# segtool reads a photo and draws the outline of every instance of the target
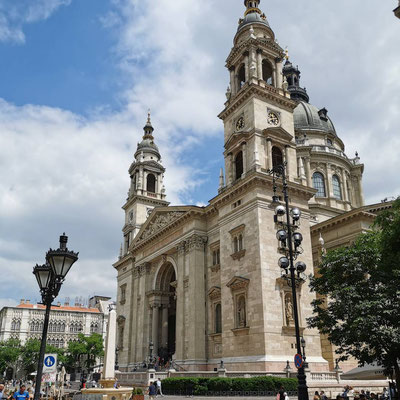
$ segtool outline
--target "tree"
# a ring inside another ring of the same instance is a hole
[[[22,348],[21,356],[21,360],[22,366],[27,376],[36,371],[39,358],[40,347],[41,343],[38,339],[31,338],[27,340],[25,344]],[[65,361],[64,350],[50,345],[46,345],[46,353],[56,353],[57,355],[59,365],[63,365]]]
[[[8,368],[12,366],[14,370],[17,362],[21,354],[21,345],[19,339],[10,338],[8,340],[0,342],[0,375],[2,375]]]
[[[398,388],[400,388],[400,226],[400,198],[393,203],[392,209],[379,214],[371,232],[363,234],[350,246],[333,250],[324,256],[317,275],[311,278],[310,288],[319,295],[312,303],[314,314],[308,321],[310,327],[317,327],[322,333],[327,335],[332,344],[336,346],[336,353],[340,355],[339,360],[344,360],[351,356],[357,359],[361,365],[375,362],[389,371],[394,371]]]
[[[65,365],[67,370],[71,372],[77,368],[85,367],[89,370],[95,365],[96,359],[103,356],[104,354],[103,340],[101,335],[94,332],[91,336],[87,337],[82,334],[78,334],[78,341],[74,341],[69,343],[67,352],[66,357]]]

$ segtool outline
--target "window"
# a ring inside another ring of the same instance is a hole
[[[283,157],[282,152],[278,147],[274,146],[272,149],[272,163],[273,167],[280,166],[278,165],[283,165]]]
[[[245,248],[244,241],[245,225],[243,224],[231,230],[230,232],[232,240],[232,248],[233,254],[230,256],[234,259],[239,259],[243,257],[244,257],[246,251]]]
[[[154,193],[156,192],[156,179],[154,175],[152,174],[148,174],[147,177],[147,192]]]
[[[243,249],[243,237],[241,233],[238,238],[238,251],[244,250]]]
[[[334,197],[337,199],[342,200],[342,196],[341,189],[340,181],[337,175],[333,175],[332,179],[333,193]]]
[[[97,322],[93,322],[91,323],[90,332],[93,333],[98,333],[98,324]]]
[[[265,59],[264,59],[262,63],[262,69],[263,79],[268,85],[272,85],[273,84],[273,80],[272,78],[273,74],[273,70],[271,65],[269,61]]]
[[[327,139],[327,144],[328,146],[332,146],[333,144],[331,139]]]
[[[240,179],[242,176],[244,171],[243,164],[243,154],[241,150],[236,156],[235,159],[235,174],[236,180]]]
[[[238,76],[237,74],[238,82],[238,86],[240,90],[246,81],[245,70],[245,66],[246,65],[242,64],[238,71]]]
[[[213,265],[219,265],[220,263],[220,251],[221,250],[217,249],[213,251]]]
[[[217,303],[215,307],[215,333],[221,333],[222,331],[222,317],[221,304],[219,303]]]
[[[235,236],[233,241],[234,245],[234,253],[237,253],[239,251],[238,248],[238,238],[236,237]]]
[[[324,177],[321,173],[317,172],[316,171],[313,175],[313,188],[317,190],[316,197],[326,197],[325,185],[324,181]]]

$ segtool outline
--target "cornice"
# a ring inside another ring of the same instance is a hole
[[[263,99],[267,99],[271,101],[280,106],[288,111],[292,112],[297,106],[296,102],[280,94],[278,89],[274,87],[267,85],[263,87],[255,83],[246,82],[240,90],[233,98],[222,112],[217,116],[223,120],[236,111],[245,101],[249,99],[252,95],[261,97]]]
[[[122,209],[126,210],[128,208],[137,201],[139,201],[142,203],[156,206],[160,206],[164,207],[169,205],[170,203],[169,202],[165,200],[148,197],[140,195],[135,195],[127,199],[126,203],[122,206]]]

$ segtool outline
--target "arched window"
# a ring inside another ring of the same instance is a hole
[[[243,249],[243,237],[240,233],[238,240],[238,251],[244,250]]]
[[[325,184],[324,180],[324,176],[320,173],[319,172],[315,172],[313,175],[313,188],[317,190],[316,197],[326,197]]]
[[[333,193],[334,197],[337,199],[342,200],[342,195],[340,181],[337,175],[333,175],[332,179]]]
[[[147,192],[154,193],[156,192],[156,188],[155,190],[156,184],[156,179],[154,175],[152,174],[148,174],[147,177]]]
[[[222,318],[221,305],[219,302],[215,307],[215,333],[221,333],[222,331]]]
[[[246,81],[245,66],[246,65],[242,64],[239,69],[238,72],[237,76],[238,82],[238,87],[240,90]]]
[[[264,59],[262,63],[262,67],[263,79],[268,85],[273,85],[273,77],[272,79],[273,74],[273,70],[271,65],[269,61],[265,59]]]
[[[283,165],[283,157],[282,152],[278,147],[274,146],[272,149],[272,163],[273,167],[280,166],[278,165]]]
[[[241,178],[244,171],[243,164],[243,154],[241,150],[236,156],[235,159],[235,172],[236,180]]]

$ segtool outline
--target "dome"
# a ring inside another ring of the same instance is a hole
[[[331,120],[327,115],[327,110],[324,108],[320,110],[316,107],[308,103],[301,101],[295,109],[294,112],[294,124],[296,130],[309,130],[320,131],[328,133],[336,134],[335,128]]]
[[[145,152],[152,153],[154,154],[160,158],[160,155],[158,147],[154,142],[153,139],[148,138],[144,138],[141,143],[138,144],[137,150],[135,154],[135,158],[138,153]]]
[[[270,26],[265,16],[261,15],[256,12],[252,12],[254,13],[248,13],[243,19],[239,25],[238,30],[239,31],[246,26],[252,24],[261,24],[268,28],[270,28]]]

